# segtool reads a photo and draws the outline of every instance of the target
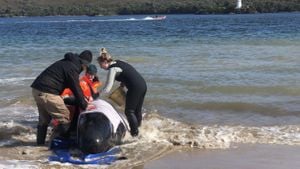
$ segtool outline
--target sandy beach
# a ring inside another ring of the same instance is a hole
[[[181,169],[185,168],[192,169],[299,169],[300,167],[299,155],[300,151],[300,146],[279,145],[265,144],[247,144],[245,145],[238,145],[234,148],[222,150],[201,150],[185,152],[175,152],[156,160],[150,162],[145,165],[143,169]]]

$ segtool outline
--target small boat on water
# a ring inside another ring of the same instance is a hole
[[[156,20],[162,20],[166,19],[166,16],[154,16],[153,19]]]
[[[162,20],[166,19],[166,16],[148,16],[143,19],[147,20]]]

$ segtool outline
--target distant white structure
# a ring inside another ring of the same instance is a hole
[[[242,5],[242,0],[237,0],[236,5],[236,9],[241,9]]]

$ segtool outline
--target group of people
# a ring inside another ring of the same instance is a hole
[[[88,110],[93,107],[92,101],[99,98],[100,93],[109,93],[113,86],[115,80],[119,82],[121,86],[127,88],[125,108],[125,114],[129,123],[130,129],[130,133],[133,137],[138,136],[142,120],[142,108],[147,88],[145,80],[135,68],[129,64],[123,61],[113,59],[106,49],[102,48],[97,59],[99,66],[103,69],[108,71],[106,82],[102,89],[98,89],[102,84],[97,76],[97,67],[91,63],[93,59],[92,51],[85,50],[79,54],[69,52],[65,54],[63,59],[57,61],[45,69],[34,81],[31,86],[32,88],[32,94],[37,105],[39,114],[37,129],[37,135],[36,139],[37,145],[44,145],[48,127],[52,121],[54,129],[51,138],[60,137],[65,137],[71,127],[72,122],[77,119],[70,112],[70,107],[67,105],[72,105],[77,109],[74,111],[79,113],[82,111]],[[81,77],[83,70],[86,73]]]

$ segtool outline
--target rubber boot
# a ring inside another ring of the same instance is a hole
[[[131,136],[136,137],[134,136],[138,136],[139,132],[138,127],[138,122],[133,110],[129,110],[125,112],[127,119],[129,123],[130,128],[130,132]]]
[[[135,114],[137,119],[138,125],[138,127],[140,127],[142,123],[142,114],[143,113],[139,112]]]
[[[44,145],[45,143],[45,142],[47,131],[48,126],[46,125],[38,125],[37,128],[37,137],[36,139],[37,145]]]

